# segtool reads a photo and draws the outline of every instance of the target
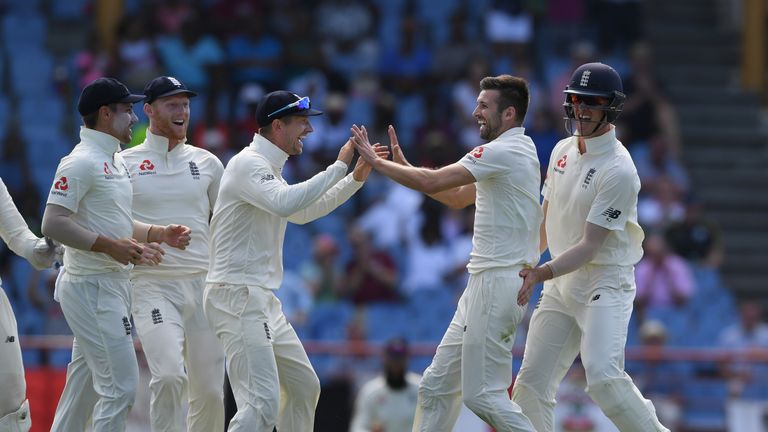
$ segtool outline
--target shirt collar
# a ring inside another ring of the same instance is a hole
[[[593,155],[603,153],[613,148],[614,148],[616,140],[615,128],[611,127],[609,131],[604,134],[597,137],[585,139],[586,154],[590,154]]]
[[[257,153],[263,156],[273,165],[281,169],[287,160],[289,155],[266,138],[257,133],[254,136],[252,143],[250,144],[250,148]]]
[[[81,126],[80,135],[81,142],[87,143],[95,146],[108,154],[112,155],[117,152],[121,151],[120,140],[111,135],[97,130]]]
[[[168,152],[169,142],[168,138],[163,136],[154,134],[147,128],[146,132],[146,136],[145,140],[143,144],[151,151],[163,154]],[[172,152],[179,148],[183,147],[186,143],[186,137],[182,142],[178,143],[171,152]]]
[[[507,130],[497,137],[496,140],[503,138],[507,138],[513,136],[513,135],[524,134],[526,128],[522,127],[514,127]]]

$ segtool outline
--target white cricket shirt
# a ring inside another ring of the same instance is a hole
[[[409,431],[413,425],[418,395],[418,388],[421,378],[418,374],[407,372],[406,377],[406,387],[395,390],[388,386],[384,377],[379,376],[364,384],[360,390],[356,400],[354,415],[350,427],[350,432],[368,432],[372,430],[393,431]],[[372,429],[376,426],[380,429]]]
[[[132,197],[132,190],[129,176],[125,162],[120,154],[120,141],[113,136],[89,128],[81,127],[80,134],[81,141],[74,148],[72,152],[60,161],[48,198],[47,203],[61,206],[73,212],[72,219],[86,229],[112,239],[131,237],[133,233],[133,221],[131,213]],[[79,275],[89,275],[128,270],[133,265],[122,265],[107,254],[65,247],[64,260],[68,274]]]
[[[206,150],[189,145],[184,142],[178,144],[169,152],[167,138],[152,134],[149,130],[143,143],[121,153],[128,166],[133,188],[133,216],[135,220],[158,225],[181,224],[192,229],[190,245],[184,250],[164,246],[165,254],[159,266],[136,266],[132,272],[133,276],[146,276],[168,278],[205,273],[209,266],[209,219],[218,194],[219,185],[224,168],[218,158]]]
[[[524,132],[525,128],[517,127],[508,130],[489,143],[476,147],[458,162],[476,178],[476,204],[472,252],[467,266],[469,273],[477,273],[489,268],[537,264],[539,260],[539,229],[543,215],[538,197],[540,184],[540,168],[534,143]]]
[[[640,182],[636,169],[629,153],[615,135],[615,129],[596,138],[585,139],[586,152],[580,155],[576,136],[559,141],[552,152],[542,195],[549,202],[546,223],[548,246],[553,259],[582,239],[584,220],[611,230],[604,244],[590,263],[600,265],[635,265],[642,256],[643,232],[637,221],[637,199],[640,188]]]
[[[18,255],[30,260],[33,255],[34,247],[38,239],[29,229],[25,221],[19,212],[12,199],[4,182],[0,178],[0,236],[12,251]]]
[[[252,143],[237,154],[229,161],[223,175],[218,197],[211,222],[211,262],[207,282],[255,286],[271,289],[279,289],[283,276],[283,243],[287,221],[303,224],[327,214],[353,195],[364,183],[355,181],[351,174],[345,177],[348,165],[338,160],[324,171],[301,183],[290,185],[282,178],[281,172],[288,155],[264,137],[256,133]]]

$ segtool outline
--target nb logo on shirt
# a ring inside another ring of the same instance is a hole
[[[15,342],[15,336],[8,336],[5,341],[7,343],[11,343]]]
[[[262,175],[262,176],[260,180],[261,183],[265,183],[265,182],[274,180],[275,178],[275,176],[271,174]]]
[[[611,222],[611,219],[618,219],[622,212],[611,207],[608,208],[600,215],[607,216],[606,220]]]

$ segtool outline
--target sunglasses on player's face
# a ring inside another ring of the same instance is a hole
[[[300,110],[305,110],[311,108],[311,103],[309,97],[305,96],[296,101],[289,104],[267,115],[271,117],[276,114],[291,108],[297,107]]]
[[[604,97],[600,96],[596,96],[573,94],[569,94],[569,99],[572,104],[577,104],[589,106],[604,106],[608,104],[608,99]]]

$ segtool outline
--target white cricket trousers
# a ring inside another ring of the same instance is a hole
[[[212,330],[203,312],[203,295],[205,284],[205,273],[192,276],[160,279],[139,277],[131,280],[134,288],[132,311],[135,324],[151,374],[150,387],[150,419],[153,432],[206,432],[223,430],[224,422],[223,384],[224,380],[224,353],[220,342]],[[185,425],[182,399],[187,396],[189,403]]]
[[[280,432],[312,432],[314,425],[315,412],[320,392],[320,386],[318,378],[297,335],[283,313],[281,304],[272,290],[259,287],[216,283],[207,285],[204,297],[204,309],[211,326],[223,345],[227,360],[227,370],[238,409],[229,426],[228,432],[272,432],[276,426]]]
[[[0,432],[27,432],[31,424],[27,402],[25,401],[26,387],[17,326],[14,312],[4,291],[0,285]]]
[[[413,428],[413,432],[443,432],[452,430],[459,414],[462,402],[479,417],[500,432],[536,432],[518,405],[511,401],[508,395],[508,389],[512,383],[512,349],[517,328],[524,316],[526,308],[517,304],[517,296],[523,280],[517,275],[523,266],[497,268],[470,275],[467,287],[460,299],[454,316],[439,346],[432,362],[425,372],[419,387],[418,403]]]
[[[515,383],[512,399],[519,404],[538,432],[554,432],[554,408],[557,388],[579,353],[586,373],[587,393],[621,432],[641,432],[668,431],[658,420],[652,403],[644,398],[624,370],[624,355],[628,325],[631,316],[635,294],[634,270],[632,266],[610,266],[588,265],[576,271],[546,282],[539,302],[531,318],[521,370]]]
[[[131,288],[128,271],[87,276],[69,275],[63,268],[57,280],[57,291],[65,318],[74,335],[71,361],[68,365],[66,383],[57,407],[51,431],[56,432],[84,431],[92,417],[93,432],[123,432],[126,427],[126,418],[134,402],[139,373],[131,332],[130,313],[129,309]]]

